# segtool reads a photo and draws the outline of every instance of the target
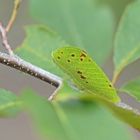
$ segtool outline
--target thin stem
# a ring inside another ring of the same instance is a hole
[[[25,61],[19,57],[15,55],[11,55],[13,56],[0,52],[0,63],[1,63],[8,66],[16,69],[23,72],[28,74],[48,83],[57,88],[57,90],[50,96],[49,100],[52,100],[56,93],[61,87],[63,82],[61,78],[53,74],[38,67],[33,65],[30,63]]]
[[[49,97],[49,100],[52,100],[56,94],[57,92],[61,87],[63,83],[62,79],[59,77],[53,74],[38,67],[31,64],[32,63],[27,62],[14,54],[11,48],[11,47],[8,42],[7,38],[7,34],[8,32],[11,28],[16,18],[17,12],[18,9],[20,4],[21,0],[15,0],[15,3],[12,15],[10,20],[6,28],[5,29],[0,21],[0,34],[2,39],[2,43],[3,45],[7,50],[9,54],[4,53],[0,52],[0,63],[1,63],[8,66],[16,69],[28,74],[44,81],[50,84],[55,87],[56,87],[56,89],[53,94]]]
[[[114,86],[115,84],[116,83],[118,78],[118,74],[116,74],[113,76],[112,83]]]
[[[13,52],[8,42],[7,38],[6,31],[1,22],[0,23],[0,34],[2,39],[2,43],[3,45],[7,50],[10,55],[13,55]]]
[[[1,111],[12,108],[13,107],[19,107],[24,103],[22,101],[16,100],[18,101],[15,101],[11,102],[13,101],[6,103],[8,104],[4,104],[0,105],[0,111]]]
[[[5,32],[9,32],[9,31],[11,28],[16,18],[17,14],[21,1],[22,0],[15,0],[14,2],[14,6],[12,14],[7,26],[5,30],[7,31]]]
[[[123,70],[116,72],[114,72],[114,73],[112,81],[112,84],[115,85],[118,80],[118,78],[119,78],[122,71]]]

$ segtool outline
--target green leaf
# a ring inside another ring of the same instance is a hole
[[[124,122],[128,124],[132,127],[138,130],[139,132],[140,130],[140,111],[135,108],[132,107],[124,103],[120,102],[115,104],[109,101],[105,100],[102,98],[96,96],[96,97],[91,95],[90,93],[90,95],[86,93],[84,94],[86,95],[81,95],[79,91],[76,90],[71,87],[68,87],[66,84],[60,91],[58,95],[57,95],[55,99],[58,101],[63,101],[61,102],[71,99],[78,101],[81,100],[79,101],[93,102],[97,101],[99,103],[105,106],[117,117]],[[62,97],[63,96],[65,97]]]
[[[135,1],[137,2],[134,2],[130,5],[126,9],[122,18],[116,34],[115,41],[115,52],[114,57],[115,69],[115,77],[117,77],[116,75],[117,75],[129,64],[133,62],[139,58],[140,58],[140,20],[139,16],[140,10],[140,1]]]
[[[90,102],[96,101],[108,107],[113,113],[115,115],[118,117],[119,117],[119,119],[125,122],[131,126],[139,131],[140,131],[140,111],[126,104],[121,102],[116,104],[113,103],[103,99],[96,97],[94,97],[90,95],[91,96],[87,95],[89,96],[82,96],[81,99],[82,100]]]
[[[97,0],[97,4],[98,2],[99,4],[105,6],[103,5],[107,5],[111,7],[112,11],[115,15],[115,18],[117,18],[117,23],[120,18],[125,8],[129,3],[135,1],[133,0],[122,0],[124,1],[120,0]]]
[[[120,101],[119,97],[118,97],[114,88],[111,83],[107,77],[104,73],[95,62],[91,59],[86,52],[78,48],[72,47],[62,47],[64,48],[60,48],[53,52],[53,58],[56,63],[61,68],[69,75],[71,76],[75,83],[79,88],[85,92],[92,93],[90,94],[101,96],[99,97],[103,97],[111,101],[116,102]]]
[[[48,25],[56,31],[70,44],[76,45],[80,47],[85,48],[92,57],[93,55],[97,63],[101,64],[105,59],[109,53],[112,46],[112,40],[114,28],[114,17],[112,12],[109,6],[99,6],[96,1],[92,0],[58,0],[60,1],[52,0],[40,0],[38,1],[34,0],[30,0],[30,2],[31,16]]]
[[[104,108],[94,102],[90,102],[78,100],[71,100],[64,102],[49,102],[42,98],[36,95],[30,91],[29,91],[25,93],[23,97],[27,108],[29,113],[32,117],[33,118],[33,122],[37,127],[40,131],[43,136],[44,134],[44,139],[59,140],[102,140],[106,139],[111,140],[132,140],[132,137],[126,128],[124,124],[117,120]]]
[[[0,117],[7,117],[14,116],[20,111],[19,108],[21,104],[22,103],[18,100],[17,96],[9,91],[3,90],[5,89],[0,89]]]
[[[94,97],[96,96],[88,95],[86,92],[85,95],[81,95],[79,91],[76,90],[71,87],[68,87],[68,85],[65,85],[60,91],[58,95],[57,95],[55,99],[58,101],[65,101],[71,99],[78,101],[81,100],[79,101],[93,102],[97,101],[99,103],[105,106],[117,117],[124,122],[128,124],[132,127],[138,130],[139,132],[140,130],[140,111],[135,108],[132,107],[124,103],[120,102],[115,104],[106,100],[105,100],[102,98],[96,97],[98,96]]]
[[[113,104],[108,102],[108,107],[112,109],[113,113],[117,116],[122,120],[137,130],[140,131],[140,111],[136,110],[138,109],[132,108],[131,106],[124,104],[126,103],[121,103],[117,105]]]
[[[133,97],[139,101],[140,101],[140,78],[138,78],[136,79],[131,81],[122,86],[120,90],[123,92],[125,92],[129,94],[129,95]]]
[[[62,40],[60,36],[59,36],[54,32],[49,29],[45,26],[41,25],[33,25],[35,26],[30,26],[26,27],[26,34],[27,34],[26,38],[20,47],[15,50],[16,54],[17,54],[22,58],[29,62],[42,68],[53,73],[54,73],[58,75],[63,75],[62,70],[61,72],[57,66],[52,62],[51,57],[51,52],[55,49],[63,46],[66,45],[65,41]]]

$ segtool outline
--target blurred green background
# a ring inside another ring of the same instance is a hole
[[[25,36],[24,27],[25,25],[41,23],[45,23],[60,34],[62,37],[68,41],[68,43],[74,44],[81,45],[78,34],[75,36],[76,29],[68,30],[67,26],[62,26],[68,23],[64,24],[63,16],[59,17],[49,16],[57,14],[58,10],[62,6],[66,8],[69,3],[60,3],[58,8],[57,2],[61,2],[59,1],[55,2],[50,0],[45,0],[51,4],[55,6],[50,9],[46,8],[42,13],[38,13],[29,7],[29,3],[35,4],[34,7],[40,7],[41,3],[39,0],[30,0],[32,1],[23,0],[14,26],[8,35],[10,44],[11,44],[12,48],[15,48],[21,44]],[[18,94],[20,91],[29,85],[38,92],[43,95],[46,90],[51,94],[54,90],[54,88],[41,81],[26,75],[20,73],[15,70],[7,68],[7,67],[0,64],[0,70],[1,68],[0,75],[1,79],[0,80],[0,87],[10,90]],[[2,140],[9,140],[7,139],[15,140],[19,140],[17,139],[23,140],[27,139],[32,140],[39,140],[38,136],[33,129],[30,123],[30,119],[25,114],[21,114],[15,119],[0,119],[0,136]],[[115,31],[125,7],[129,3],[134,0],[96,0],[96,4],[101,8],[105,9],[101,15],[106,13],[106,7],[111,7],[109,8],[112,12],[112,16],[114,20],[112,24],[108,23],[108,27]],[[9,0],[0,0],[0,20],[6,25],[11,13],[13,5],[13,1]],[[123,72],[122,76],[117,84],[119,86],[123,82],[134,77],[140,73],[139,69],[140,61],[136,61],[133,65],[127,67],[129,68]],[[98,63],[102,66],[106,73],[111,77],[113,69],[112,58],[111,52],[109,56],[103,64],[101,63],[100,59],[97,59]],[[90,46],[91,42],[99,42],[97,33],[97,40],[93,41],[91,34],[87,34],[91,31],[85,32],[84,28],[82,31],[79,25],[78,27],[78,31],[83,32],[92,38],[88,40],[84,40],[84,36],[82,36],[84,43],[83,48],[85,45]],[[137,106],[137,108],[140,108],[133,100],[129,98],[125,95],[122,95],[123,100],[124,100],[133,106]],[[130,130],[136,135],[137,139],[139,139],[140,135],[133,130]],[[42,19],[40,15],[48,17],[46,20]],[[65,9],[63,9],[62,13],[66,15],[70,13],[65,13]],[[88,22],[89,18],[85,19],[78,19],[82,21],[84,20]],[[102,23],[102,19],[100,19],[101,26],[104,26],[104,23]],[[1,45],[0,43],[0,50],[5,51]],[[112,42],[108,42],[107,46],[112,45]],[[75,11],[72,11],[78,18],[78,12],[76,15]],[[95,45],[94,50],[96,56],[96,47]],[[104,42],[103,40],[99,46],[101,46]],[[88,18],[88,10],[87,13],[81,13],[86,14]],[[45,8],[50,5],[44,5]],[[75,4],[79,1],[75,0]],[[69,25],[70,28],[73,23]],[[92,22],[88,25],[91,26]],[[102,56],[102,53],[98,54]],[[47,15],[45,14],[48,10]],[[113,29],[114,25],[116,27]],[[110,19],[110,15],[108,18]],[[66,20],[69,21],[69,19]],[[73,36],[73,38],[70,37]],[[91,32],[92,34],[92,29]],[[110,49],[106,50],[107,51]]]

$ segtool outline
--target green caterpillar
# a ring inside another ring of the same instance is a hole
[[[97,95],[106,99],[113,102],[119,102],[120,100],[120,99],[117,94],[115,88],[114,88],[109,80],[102,70],[100,68],[92,59],[86,52],[78,48],[74,47],[62,47],[64,48],[60,48],[53,52],[53,59],[56,64],[61,68],[69,75],[70,75],[74,82],[79,88],[84,90],[84,92],[87,92],[92,94]]]

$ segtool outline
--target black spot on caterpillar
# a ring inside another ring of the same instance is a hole
[[[82,72],[81,71],[77,71],[78,74],[82,74]]]
[[[86,79],[86,77],[82,75],[80,75],[81,80],[82,79]]]
[[[72,57],[76,56],[74,55],[76,54],[71,54]]]

